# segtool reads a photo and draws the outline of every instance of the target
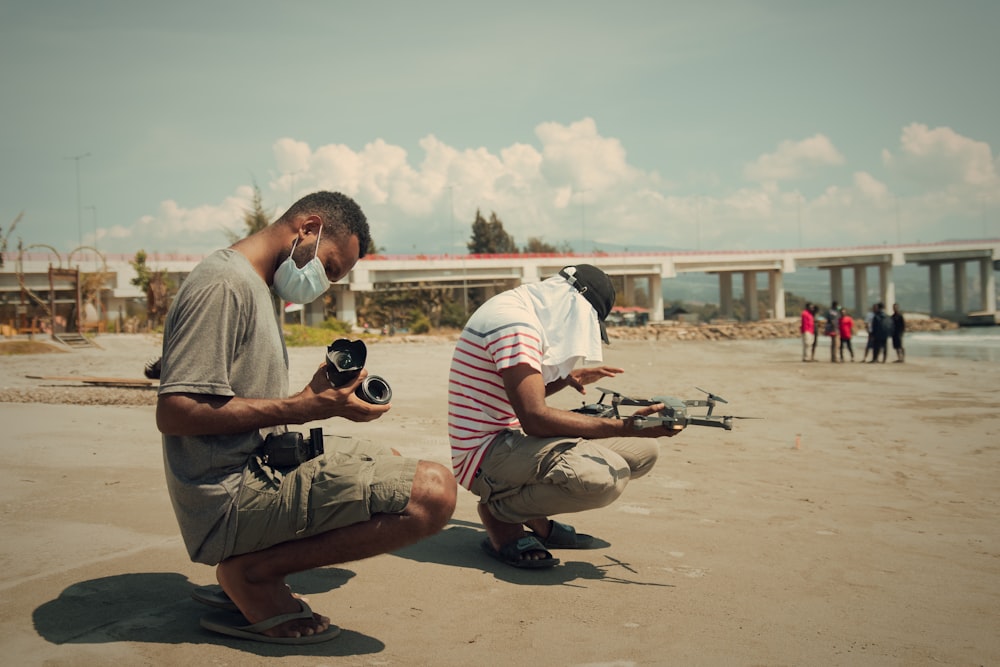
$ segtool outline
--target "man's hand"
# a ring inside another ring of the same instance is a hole
[[[294,399],[305,401],[311,417],[308,421],[337,417],[341,417],[356,422],[368,422],[379,418],[391,408],[391,404],[379,405],[368,403],[355,395],[356,390],[369,373],[364,368],[353,381],[338,387],[333,387],[326,375],[326,363],[320,365],[310,382]]]
[[[624,372],[624,369],[607,366],[600,366],[598,367],[586,367],[572,370],[566,378],[566,385],[572,387],[581,394],[586,394],[585,385],[594,383],[604,378],[610,378]]]
[[[684,429],[683,425],[677,424],[669,425],[663,424],[663,425],[642,429],[642,431],[649,431],[649,433],[643,433],[644,436],[651,437],[672,437],[678,434]],[[630,418],[636,416],[649,417],[654,415],[666,407],[663,403],[658,403],[653,405],[639,407],[633,414],[623,418],[631,426]]]

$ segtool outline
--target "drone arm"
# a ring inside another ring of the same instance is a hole
[[[670,417],[655,416],[651,417],[632,417],[632,428],[639,430],[660,426],[677,429],[687,426],[702,426],[720,428],[727,430],[732,430],[732,417],[726,417],[709,418],[703,417],[688,417],[678,418]]]
[[[721,428],[728,430],[732,430],[732,418],[730,417],[702,418],[694,417],[688,419],[689,424],[694,425]]]

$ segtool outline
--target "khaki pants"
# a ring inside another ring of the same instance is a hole
[[[237,530],[227,546],[225,557],[261,550],[282,542],[299,539],[368,520],[377,513],[399,514],[404,510],[409,501],[417,460],[393,455],[388,447],[365,441],[334,437],[328,439],[329,450],[323,455],[302,464],[293,470],[282,472],[252,460],[245,473],[238,504]]]
[[[589,440],[573,438],[535,438],[518,431],[508,431],[498,436],[485,455],[471,489],[499,520],[510,523],[522,523],[531,519],[598,508],[608,505],[620,496],[629,480],[640,477],[651,470],[659,454],[658,440],[651,438],[618,438]]]
[[[812,356],[812,347],[815,342],[815,332],[802,332],[802,342],[803,346],[802,361],[808,361]]]

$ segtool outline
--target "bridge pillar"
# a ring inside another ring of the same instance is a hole
[[[967,290],[966,279],[966,262],[957,260],[954,264],[954,280],[955,302],[955,310],[956,316],[961,316],[965,314],[967,310],[966,294]]]
[[[866,313],[869,308],[869,304],[867,304],[867,267],[863,265],[853,267],[854,279],[854,310],[856,314]]]
[[[507,288],[497,288],[497,285],[485,285],[481,288],[483,293],[483,298],[484,302]],[[466,302],[468,298],[468,286],[467,283],[464,287]]]
[[[930,315],[935,317],[940,315],[943,311],[942,294],[943,291],[941,273],[941,264],[937,262],[929,263],[930,299]]]
[[[743,278],[744,301],[746,310],[746,321],[757,321],[759,318],[759,314],[756,279],[756,271],[743,271]]]
[[[988,258],[979,260],[981,292],[982,303],[981,310],[986,313],[992,314],[996,314],[996,285],[992,259]]]
[[[336,315],[338,320],[352,325],[356,324],[357,315],[356,308],[356,300],[355,293],[348,288],[341,289],[336,292]]]
[[[786,318],[785,307],[785,293],[783,287],[783,274],[781,270],[768,271],[770,301],[772,305],[772,318],[778,320],[782,320]]]
[[[650,304],[650,321],[655,322],[662,322],[664,319],[664,302],[662,290],[662,276],[658,273],[649,275]]]
[[[732,273],[728,272],[719,272],[720,294],[720,310],[722,318],[730,320],[733,316],[733,298]]]
[[[879,265],[879,275],[881,300],[886,306],[887,311],[891,309],[891,305],[895,302],[895,287],[892,278],[892,266],[891,262],[886,262]]]
[[[831,267],[830,270],[831,292],[831,302],[835,300],[839,304],[843,304],[843,282],[842,267]]]
[[[631,306],[636,306],[635,297],[635,277],[627,275],[623,277],[623,288],[625,299],[624,298],[625,303]]]

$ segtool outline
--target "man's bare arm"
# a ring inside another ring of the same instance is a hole
[[[158,398],[156,416],[158,429],[166,435],[187,436],[232,434],[280,425],[297,424],[334,417],[340,417],[357,422],[366,422],[379,418],[390,409],[390,405],[374,405],[357,398],[353,392],[367,375],[364,370],[355,381],[338,388],[332,387],[326,378],[324,368],[320,367],[308,385],[297,394],[281,399],[256,399],[185,393],[163,394]]]
[[[587,415],[548,406],[546,402],[546,386],[542,379],[541,373],[525,364],[520,364],[502,372],[506,393],[525,433],[537,437],[581,437],[591,439],[614,437],[669,437],[678,433],[680,429],[658,427],[636,430],[632,428],[628,419],[609,419]],[[662,404],[640,408],[635,414],[650,415],[663,408]]]

